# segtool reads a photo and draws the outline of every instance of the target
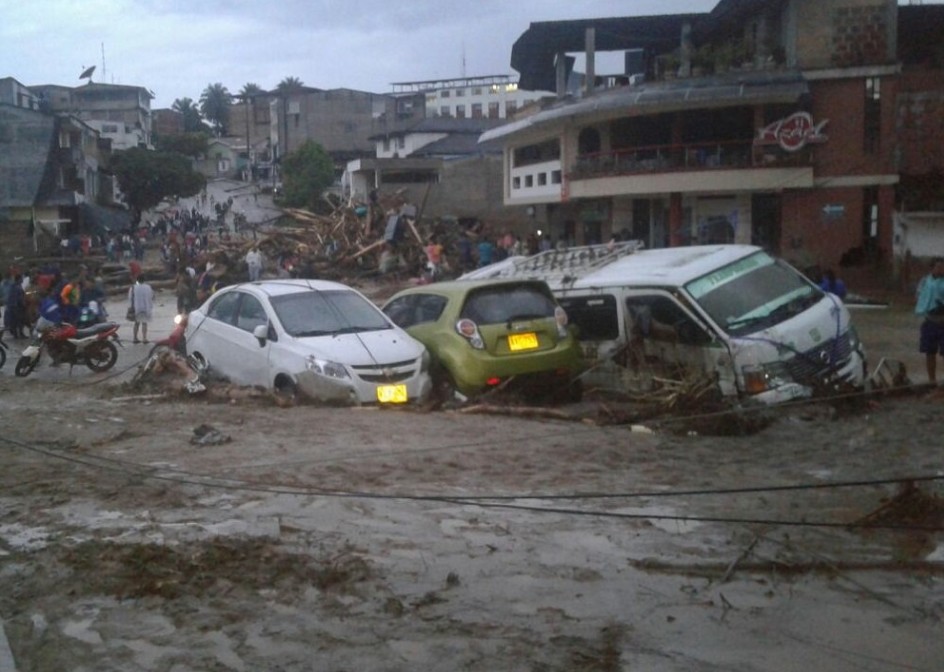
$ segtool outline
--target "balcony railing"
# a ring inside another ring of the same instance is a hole
[[[569,178],[575,180],[625,175],[689,171],[799,167],[812,165],[812,156],[809,149],[788,153],[778,148],[754,146],[753,141],[727,141],[723,142],[647,146],[606,152],[583,154],[578,157]]]

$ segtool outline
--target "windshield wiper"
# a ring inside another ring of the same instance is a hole
[[[329,335],[335,332],[330,331],[322,330],[307,330],[305,331],[299,331],[291,335],[298,338],[303,337],[309,337]]]
[[[781,305],[767,313],[762,315],[747,317],[732,321],[727,323],[728,330],[737,329],[752,324],[771,321],[772,319],[787,315],[791,313],[791,307],[794,303],[794,300]],[[799,314],[799,310],[791,314]]]

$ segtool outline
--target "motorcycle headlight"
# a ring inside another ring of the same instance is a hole
[[[350,378],[347,370],[342,364],[327,360],[319,359],[310,355],[306,362],[306,368],[314,373],[328,377],[339,379]]]

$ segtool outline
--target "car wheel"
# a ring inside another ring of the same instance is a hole
[[[279,376],[274,383],[274,391],[277,398],[282,401],[290,403],[296,402],[298,397],[298,392],[297,385],[289,378],[285,376]]]

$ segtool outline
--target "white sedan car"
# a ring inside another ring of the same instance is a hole
[[[362,294],[342,284],[316,280],[268,280],[226,287],[214,294],[198,309],[190,314],[185,335],[188,354],[203,356],[212,370],[239,384],[256,385],[291,394],[300,392],[320,400],[362,403],[402,403],[425,399],[431,389],[428,354],[423,345],[394,324]]]

